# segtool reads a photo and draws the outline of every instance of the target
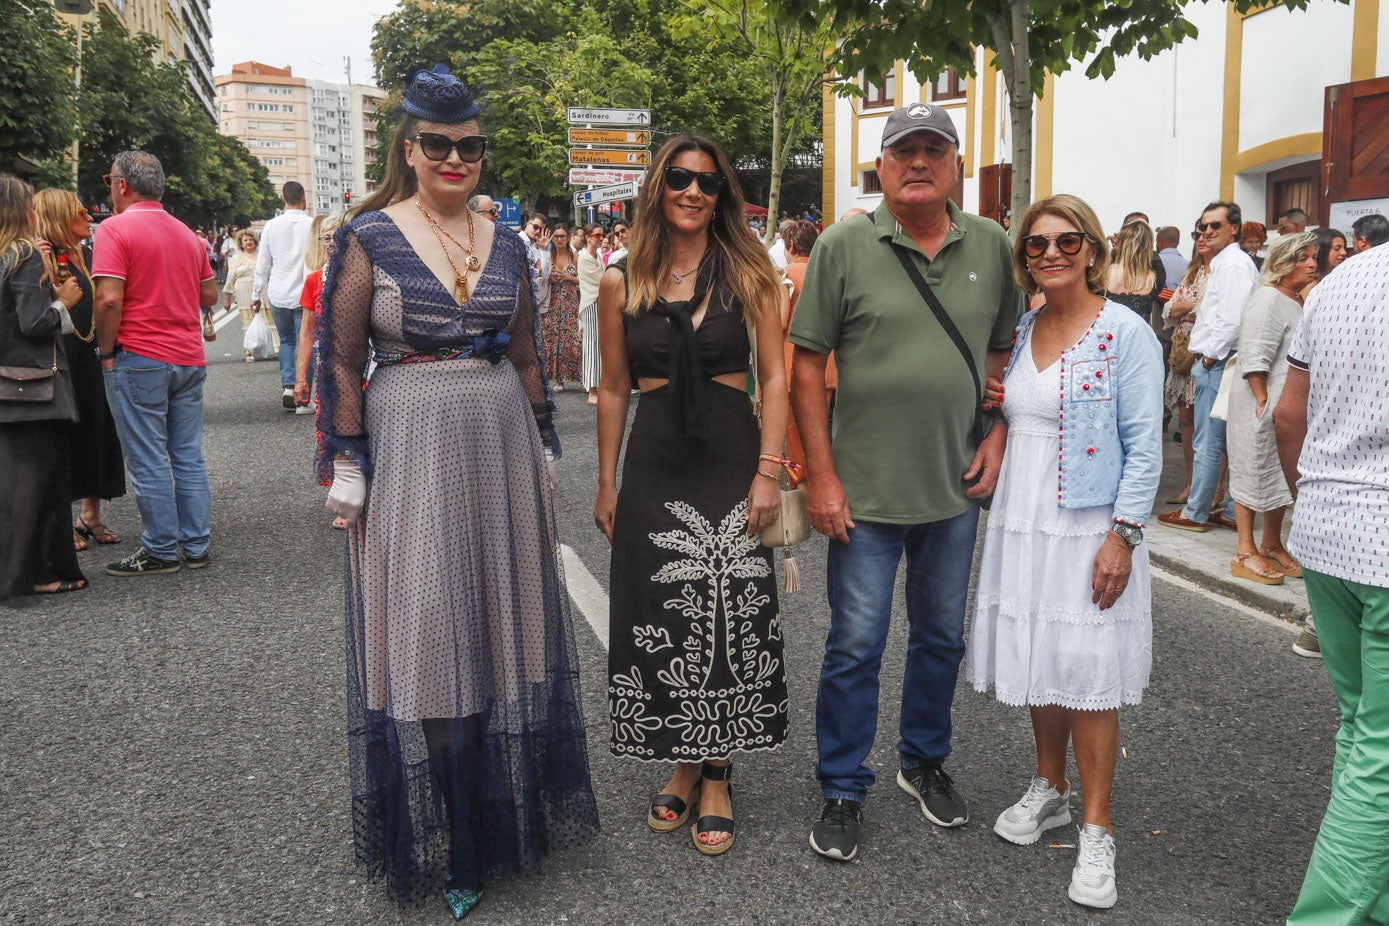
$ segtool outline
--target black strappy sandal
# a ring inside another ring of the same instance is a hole
[[[652,830],[659,833],[671,832],[683,826],[687,821],[693,809],[699,802],[701,786],[698,781],[690,795],[688,802],[672,794],[662,793],[652,800],[647,822]],[[664,820],[656,815],[657,807],[673,811],[677,816],[672,820]]]
[[[701,853],[710,856],[720,855],[732,848],[735,840],[734,830],[735,821],[725,817],[709,815],[701,816],[691,828],[692,840],[696,849]],[[712,781],[729,780],[728,793],[731,807],[733,790],[731,783],[732,762],[722,766],[714,766],[705,762],[702,768],[701,777]],[[730,835],[727,840],[714,845],[701,842],[699,837],[714,832],[726,832]]]

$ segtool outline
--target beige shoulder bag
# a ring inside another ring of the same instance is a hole
[[[807,495],[803,488],[788,488],[783,469],[789,460],[775,460],[783,468],[781,481],[780,510],[777,518],[761,532],[760,541],[764,547],[782,549],[785,575],[783,589],[790,594],[800,589],[800,577],[799,568],[794,556],[793,546],[808,539],[811,529],[807,512]],[[754,386],[753,404],[760,421],[761,403],[760,383],[757,370],[757,338],[754,321],[745,317],[752,353],[752,370]]]

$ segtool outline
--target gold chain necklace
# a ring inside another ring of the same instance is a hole
[[[467,209],[467,218],[470,244],[466,246],[454,239],[432,216],[425,208],[417,195],[413,198],[415,204],[427,221],[443,252],[445,257],[454,273],[453,295],[457,304],[462,305],[468,300],[469,294],[466,276],[459,271],[444,240],[445,237],[466,254],[465,265],[468,271],[478,271],[481,267],[481,261],[474,255],[475,241],[474,221],[472,211]]]

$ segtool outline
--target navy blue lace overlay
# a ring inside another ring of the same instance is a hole
[[[373,472],[362,411],[363,383],[371,347],[413,351],[431,351],[463,346],[487,329],[496,328],[512,335],[508,356],[522,378],[540,433],[557,460],[563,454],[553,422],[556,413],[551,387],[545,374],[544,349],[535,308],[540,303],[536,283],[525,262],[525,249],[516,235],[497,234],[488,260],[468,302],[461,307],[418,256],[389,215],[376,211],[359,215],[335,233],[336,256],[327,268],[315,347],[318,364],[318,429],[320,433],[316,470],[321,484],[331,484],[333,455],[350,451],[358,456],[369,479]],[[373,303],[379,298],[398,300],[402,339],[386,338],[373,324]],[[386,282],[385,293],[376,292]]]
[[[525,252],[515,235],[499,233],[471,299],[459,308],[384,213],[367,213],[339,232],[320,325],[320,465],[330,477],[334,453],[356,451],[371,477],[363,518],[348,531],[345,570],[345,628],[349,759],[355,856],[371,877],[384,878],[402,907],[445,884],[474,890],[497,878],[536,872],[545,853],[592,839],[599,825],[589,777],[570,611],[542,445],[558,452]],[[510,334],[504,361],[483,357],[381,365],[361,388],[368,351],[433,351],[467,344],[490,328]]]

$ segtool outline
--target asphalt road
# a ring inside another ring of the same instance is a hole
[[[202,572],[128,579],[107,578],[100,566],[134,549],[139,525],[132,498],[110,504],[107,520],[126,542],[82,554],[91,590],[0,608],[0,922],[31,924],[354,924],[451,922],[440,900],[402,912],[354,867],[348,805],[343,703],[342,534],[331,530],[311,469],[312,420],[280,409],[274,363],[240,363],[234,325],[211,347],[205,442],[214,494],[213,564]],[[1027,786],[1033,755],[1028,717],[962,685],[955,704],[955,754],[947,766],[972,804],[973,820],[960,830],[936,830],[891,783],[905,632],[898,620],[884,665],[880,733],[873,760],[881,781],[868,804],[861,860],[846,865],[822,861],[806,844],[819,801],[814,768],[813,702],[828,613],[823,594],[824,543],[813,539],[800,554],[805,590],[783,602],[793,731],[782,750],[739,761],[734,791],[739,843],[728,855],[712,860],[695,853],[685,831],[658,837],[643,824],[646,802],[664,780],[660,768],[615,759],[606,751],[605,650],[579,608],[575,609],[592,772],[603,824],[603,835],[586,848],[553,855],[543,876],[494,885],[468,921],[476,924],[743,923],[1250,924],[1280,924],[1294,902],[1328,792],[1336,709],[1322,664],[1290,653],[1290,634],[1204,592],[1155,583],[1155,672],[1143,706],[1122,712],[1123,745],[1114,794],[1120,900],[1107,914],[1076,907],[1065,896],[1074,851],[1045,846],[1076,841],[1063,829],[1029,849],[1006,844],[991,833],[992,819]],[[592,412],[576,392],[559,396],[562,440],[561,538],[596,581],[589,606],[607,582],[607,547],[590,520],[596,467]],[[573,566],[570,585],[587,584]]]

